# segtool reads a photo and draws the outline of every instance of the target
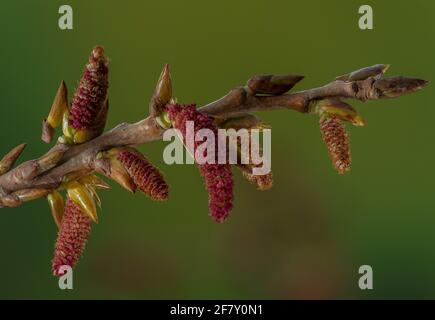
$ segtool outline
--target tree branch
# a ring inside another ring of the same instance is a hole
[[[296,76],[257,76],[252,78],[246,86],[234,89],[220,99],[203,106],[199,110],[219,119],[230,118],[240,114],[258,111],[266,111],[285,108],[304,113],[314,112],[315,102],[322,99],[335,98],[356,99],[362,101],[397,97],[403,94],[414,92],[424,87],[428,81],[399,77],[388,78],[384,79],[380,77],[386,69],[386,65],[378,65],[356,71],[348,75],[342,76],[324,86],[288,94],[282,94],[303,78]],[[85,143],[73,145],[57,142],[53,148],[40,158],[26,162],[0,176],[0,206],[15,206],[44,194],[43,191],[38,193],[33,190],[51,190],[58,188],[67,175],[76,173],[83,174],[95,171],[95,163],[98,153],[113,147],[118,147],[138,145],[161,139],[165,130],[159,124],[156,120],[156,113],[134,124],[123,123],[109,131]]]
[[[384,98],[393,98],[398,97],[398,92],[405,93],[410,93],[419,90],[428,83],[424,80],[399,77],[393,77],[384,79],[377,79],[370,78],[363,80],[348,82],[337,80],[320,87],[294,93],[275,96],[257,96],[249,93],[249,88],[245,87],[236,88],[220,99],[215,101],[200,108],[201,111],[219,117],[226,117],[233,114],[260,111],[266,111],[276,109],[291,109],[303,113],[308,113],[310,102],[316,100],[334,97],[338,98],[355,99],[362,101],[373,100]],[[390,92],[385,94],[382,89],[389,85],[391,87],[392,83],[395,90],[394,94]]]

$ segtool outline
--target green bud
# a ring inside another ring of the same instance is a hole
[[[70,199],[80,206],[84,213],[92,220],[96,223],[98,223],[98,219],[95,201],[93,196],[87,187],[77,181],[73,181],[67,184],[67,192]]]
[[[62,81],[58,89],[50,110],[49,114],[46,119],[44,119],[43,123],[42,134],[41,138],[44,142],[48,143],[52,140],[54,133],[55,129],[61,124],[63,115],[68,109],[68,97],[67,99],[68,94],[66,85],[64,81]]]
[[[172,127],[172,124],[169,118],[169,116],[167,112],[162,112],[160,115],[156,116],[155,120],[159,125],[160,126],[164,129],[168,129]]]
[[[63,134],[65,138],[65,141],[72,141],[75,131],[69,124],[69,113],[70,112],[66,111],[63,113],[62,124],[62,128]]]
[[[51,127],[56,128],[61,124],[62,119],[63,115],[68,109],[68,92],[67,87],[64,81],[62,80],[55,97],[49,114],[46,121]]]
[[[172,83],[170,71],[168,63],[166,64],[163,69],[158,80],[154,93],[149,105],[149,111],[151,116],[156,116],[160,114],[164,109],[165,105],[169,103],[172,97]]]
[[[53,218],[57,226],[60,227],[61,222],[62,220],[64,209],[64,200],[62,196],[58,191],[55,190],[53,191],[47,195],[47,200],[52,213]]]
[[[351,122],[354,126],[363,126],[367,123],[365,121],[352,106],[336,98],[330,98],[328,99],[319,100],[315,101],[313,106],[311,106],[312,113],[316,113],[320,116],[327,115],[333,115],[337,117],[342,120]]]

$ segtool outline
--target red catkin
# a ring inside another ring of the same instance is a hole
[[[249,140],[249,149],[244,149],[242,145],[240,140],[238,140],[239,146],[240,144],[241,157],[240,161],[244,160],[245,162],[246,160],[250,163],[247,165],[240,165],[241,167],[250,168],[251,172],[242,171],[243,176],[251,183],[257,186],[258,190],[267,190],[273,187],[273,177],[272,172],[262,175],[257,175],[253,174],[253,169],[261,167],[261,164],[255,164],[252,158],[252,154],[256,154],[259,156],[261,156],[263,152],[262,148],[260,145],[259,140],[251,136]],[[264,158],[263,161],[267,161]]]
[[[54,257],[52,261],[52,270],[54,275],[57,276],[61,275],[59,268],[64,265],[74,267],[82,255],[84,249],[91,230],[91,219],[83,213],[80,207],[74,202],[68,198],[65,205],[63,218],[61,222],[55,247]]]
[[[243,171],[243,176],[249,181],[255,185],[256,185],[259,190],[267,190],[271,188],[273,184],[273,177],[271,171],[267,174],[263,175],[254,175],[254,174]]]
[[[322,136],[323,140],[327,147],[333,164],[337,170],[340,174],[344,174],[350,170],[351,162],[351,156],[349,144],[349,138],[344,126],[339,118],[332,116],[322,116],[320,119],[320,129]]]
[[[69,123],[71,127],[78,130],[95,126],[99,113],[105,105],[107,96],[108,84],[108,61],[104,53],[104,49],[101,47],[95,47],[90,55],[88,64],[86,66],[78,87],[75,93],[70,110],[69,119]]]
[[[124,166],[138,188],[149,197],[155,200],[165,200],[168,198],[169,188],[160,171],[148,161],[148,159],[139,152],[132,151],[123,151],[118,154],[117,158]]]
[[[209,212],[216,222],[222,223],[228,217],[233,205],[233,179],[230,164],[217,164],[218,150],[218,143],[215,143],[216,164],[209,164],[209,163],[198,165],[200,172],[204,179],[209,196]],[[182,133],[184,138],[186,138],[186,121],[193,121],[195,134],[199,130],[205,128],[212,130],[217,138],[218,136],[218,130],[209,116],[198,111],[195,105],[184,105],[176,104],[167,106],[167,111],[170,119],[174,127]],[[204,142],[199,141],[195,141],[195,148]],[[194,154],[193,150],[189,151]]]

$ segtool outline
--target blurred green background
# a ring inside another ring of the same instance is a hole
[[[394,100],[385,100],[366,103],[352,102],[369,122],[366,128],[350,128],[353,160],[352,172],[342,177],[334,171],[320,137],[317,118],[284,110],[261,114],[264,120],[272,125],[272,160],[275,183],[271,191],[259,192],[236,172],[235,206],[230,219],[220,226],[207,216],[207,195],[196,167],[191,165],[166,166],[162,161],[163,142],[150,143],[139,148],[164,171],[171,186],[171,200],[164,203],[153,202],[139,194],[131,195],[113,183],[113,190],[102,193],[103,206],[99,225],[95,226],[83,258],[74,272],[74,290],[61,291],[50,271],[56,229],[45,200],[38,200],[14,209],[2,209],[0,216],[0,298],[111,299],[207,298],[250,299],[333,298],[435,298],[435,169],[434,91],[431,85],[423,91]],[[343,73],[377,63],[392,64],[388,74],[412,76],[433,80],[435,73],[433,33],[435,29],[435,2],[424,0],[404,1],[252,1],[66,1],[21,0],[1,2],[0,37],[1,152],[5,153],[20,142],[29,143],[22,160],[37,157],[48,148],[39,140],[41,120],[46,116],[60,80],[65,79],[72,95],[93,45],[103,44],[110,59],[110,103],[109,128],[123,121],[133,122],[145,117],[156,80],[164,63],[171,63],[175,94],[181,102],[195,102],[202,105],[224,95],[229,89],[243,84],[251,75],[265,73],[297,73],[307,76],[295,89],[303,89],[321,85]],[[68,3],[74,8],[74,31],[61,31],[58,27],[58,6]],[[361,31],[358,27],[358,7],[368,3],[374,8],[374,31]],[[364,264],[372,265],[374,272],[374,290],[362,291],[358,288],[358,267]]]

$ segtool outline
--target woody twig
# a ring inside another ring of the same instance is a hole
[[[108,61],[102,47],[95,47],[92,52],[82,78],[70,104],[66,84],[61,82],[48,116],[43,122],[42,140],[48,143],[55,137],[57,127],[62,127],[62,134],[52,148],[38,159],[27,161],[13,168],[15,162],[25,148],[25,143],[15,147],[0,162],[0,207],[16,207],[27,201],[43,197],[47,198],[56,223],[60,229],[52,271],[57,274],[60,264],[75,265],[86,241],[69,247],[64,241],[72,241],[68,233],[88,235],[91,221],[97,221],[96,206],[99,202],[96,189],[108,189],[108,185],[94,174],[103,175],[117,182],[130,191],[140,190],[154,200],[165,200],[168,196],[168,187],[162,175],[134,146],[161,139],[165,130],[173,127],[182,130],[186,121],[193,120],[201,124],[195,130],[206,127],[215,130],[219,128],[263,128],[268,127],[251,112],[287,109],[320,116],[320,129],[334,165],[340,174],[350,170],[350,154],[348,137],[345,130],[344,121],[360,127],[366,123],[357,111],[343,100],[350,99],[363,101],[394,98],[420,90],[428,84],[425,80],[403,77],[383,77],[389,66],[380,64],[358,70],[338,77],[322,87],[287,93],[304,78],[298,75],[258,75],[251,78],[246,85],[233,89],[225,96],[202,107],[184,106],[176,103],[172,95],[172,84],[169,66],[165,65],[149,105],[149,116],[135,123],[122,123],[111,130],[103,133],[109,108],[108,95]],[[232,207],[233,182],[230,165],[206,164],[199,167],[209,193],[210,213],[217,222],[224,221]],[[272,176],[255,177],[252,173],[253,165],[238,165],[244,175],[260,189],[269,189],[272,183]],[[74,228],[81,225],[86,232],[75,232]],[[63,189],[67,195],[66,205],[61,194]],[[75,248],[71,253],[66,248]]]
[[[0,163],[0,168],[7,168],[0,171],[4,173],[0,177],[0,187],[2,198],[14,192],[25,189],[40,188],[52,189],[57,187],[67,175],[79,171],[92,171],[97,154],[101,151],[112,147],[131,146],[144,144],[148,142],[161,139],[164,129],[156,121],[156,115],[146,118],[134,124],[122,123],[106,133],[82,144],[70,145],[59,142],[45,155],[38,159],[28,161],[9,171],[12,164],[10,158],[16,159],[24,148],[24,144],[11,151]],[[222,98],[198,109],[201,111],[217,118],[221,121],[251,112],[279,109],[290,109],[304,113],[315,113],[316,103],[326,99],[332,99],[331,109],[335,99],[355,99],[363,101],[397,97],[420,90],[429,82],[424,80],[402,77],[394,77],[382,79],[377,79],[376,74],[364,79],[354,80],[350,78],[346,79],[342,77],[324,86],[288,94],[264,95],[249,82],[247,86],[234,89]],[[347,120],[359,121],[359,119],[349,107],[336,110],[344,113]],[[38,162],[45,161],[48,156],[52,156],[62,153],[61,157],[47,162],[56,163],[46,167],[38,168]],[[378,65],[373,67],[362,69],[361,73],[371,70],[380,70],[386,66]],[[265,76],[273,80],[274,76]],[[251,79],[259,79],[258,75]]]

